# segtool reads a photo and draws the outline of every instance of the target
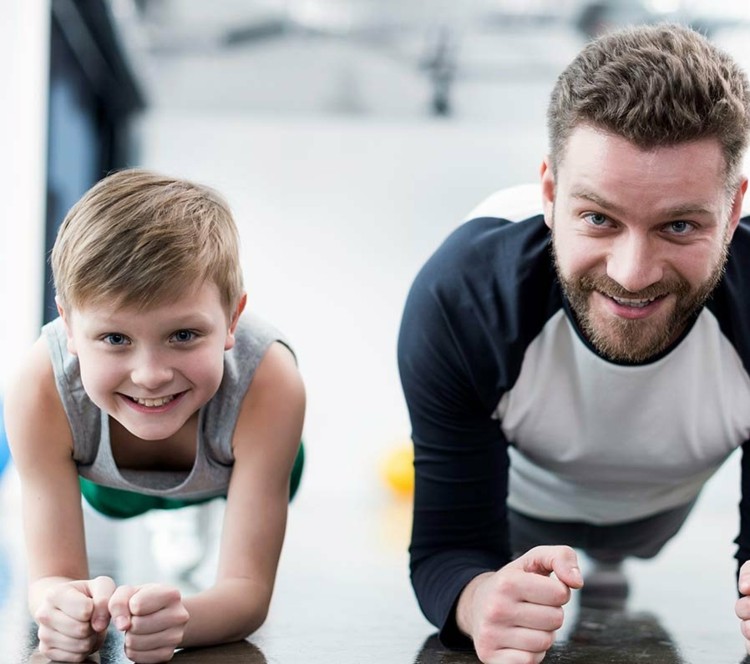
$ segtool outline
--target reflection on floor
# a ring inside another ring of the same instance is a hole
[[[409,505],[380,495],[345,500],[338,496],[308,495],[303,491],[291,507],[288,531],[269,621],[247,642],[218,647],[178,652],[173,661],[179,664],[195,663],[294,664],[299,663],[458,664],[478,661],[472,653],[445,651],[420,613],[409,587],[406,550],[410,519]],[[705,493],[682,534],[654,562],[628,562],[627,569],[633,587],[626,611],[579,609],[576,597],[566,609],[566,624],[544,662],[556,664],[748,664],[733,609],[734,599],[732,545],[736,523],[734,489],[736,476],[733,469]],[[216,556],[213,547],[196,567],[196,547],[205,539],[213,545],[223,506],[216,502],[203,512],[181,520],[119,524],[89,519],[91,554],[98,571],[110,571],[122,582],[150,581],[167,576],[186,591],[209,582]],[[10,490],[0,492],[0,664],[48,664],[35,650],[35,631],[25,611],[23,565],[18,538],[18,506]],[[112,630],[101,654],[101,664],[125,664],[121,636]],[[180,547],[180,558],[167,556],[159,542],[165,537],[192,542],[192,547]],[[196,539],[195,528],[206,531],[207,537]]]

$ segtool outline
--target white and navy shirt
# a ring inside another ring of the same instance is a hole
[[[398,351],[401,379],[412,423],[416,478],[413,535],[410,549],[412,582],[424,614],[445,633],[455,631],[453,608],[462,589],[476,574],[500,568],[510,560],[506,506],[535,518],[606,525],[636,520],[689,503],[728,456],[750,438],[750,218],[742,219],[732,242],[725,276],[707,303],[676,342],[660,355],[640,364],[621,364],[602,358],[579,331],[557,280],[550,250],[551,236],[541,214],[539,187],[523,187],[493,196],[445,241],[419,273],[410,291],[401,326]],[[744,455],[738,562],[750,559],[750,455]]]

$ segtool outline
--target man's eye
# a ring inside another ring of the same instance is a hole
[[[685,221],[675,221],[670,223],[668,227],[670,231],[676,234],[682,235],[688,233],[693,229],[693,225],[689,222]]]
[[[603,226],[608,223],[608,219],[605,215],[598,213],[587,213],[584,217],[588,223],[594,226]]]
[[[107,334],[103,339],[107,343],[114,346],[121,346],[127,344],[128,340],[126,336],[122,334],[118,333]]]
[[[173,338],[175,341],[183,343],[191,341],[195,338],[195,334],[190,330],[179,330],[173,334]]]

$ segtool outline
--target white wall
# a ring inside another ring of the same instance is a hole
[[[147,116],[141,129],[142,165],[213,185],[228,198],[240,227],[249,306],[281,328],[293,342],[307,386],[309,405],[305,431],[309,455],[301,499],[309,492],[379,492],[378,464],[384,452],[400,441],[408,441],[410,429],[397,374],[396,340],[404,299],[416,271],[445,236],[477,202],[497,188],[535,179],[546,144],[543,127],[544,96],[530,102],[525,124],[515,123],[511,132],[501,124],[466,124],[428,120],[399,123],[357,119],[275,120],[238,115],[165,113]]]
[[[0,225],[0,310],[3,314],[3,323],[0,327],[0,393],[23,352],[37,336],[41,319],[41,297],[43,280],[45,188],[46,126],[49,14],[49,0],[4,0],[0,5],[0,88],[3,92],[3,102],[0,106],[0,142],[3,158],[0,162],[0,176],[3,218]]]

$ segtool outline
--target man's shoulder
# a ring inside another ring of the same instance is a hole
[[[441,243],[426,263],[419,278],[432,282],[440,282],[457,287],[463,282],[457,275],[464,276],[463,283],[474,278],[488,286],[493,280],[498,279],[508,284],[516,283],[515,276],[519,271],[527,273],[532,265],[537,265],[547,274],[551,267],[549,248],[549,231],[544,222],[541,207],[541,198],[538,185],[522,185],[495,192],[480,203]]]
[[[748,271],[750,268],[750,215],[746,215],[741,218],[732,238],[730,246],[728,265],[727,265],[730,275],[738,271],[742,276],[743,281],[748,275]]]
[[[436,329],[440,320],[451,328],[454,335],[481,335],[490,330],[496,330],[498,338],[502,337],[501,330],[510,327],[524,331],[519,338],[522,343],[535,335],[547,319],[560,307],[562,302],[550,250],[550,233],[541,214],[541,198],[535,207],[517,205],[531,189],[527,187],[496,192],[473,211],[479,216],[464,222],[451,233],[431,256],[419,272],[410,291],[405,310],[405,321],[422,329],[429,322]],[[478,345],[474,340],[468,345]]]
[[[542,211],[542,204],[541,185],[537,183],[526,183],[498,190],[487,197],[474,207],[464,221],[485,217],[496,218],[516,222],[540,215]]]

